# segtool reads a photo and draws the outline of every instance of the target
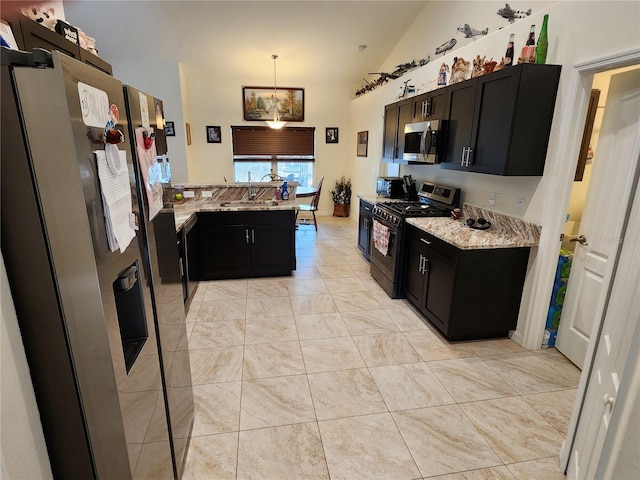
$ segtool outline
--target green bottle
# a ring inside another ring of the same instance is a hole
[[[547,26],[548,22],[548,14],[545,14],[543,20],[543,22],[536,48],[536,63],[540,64],[544,64],[546,61],[548,46]]]

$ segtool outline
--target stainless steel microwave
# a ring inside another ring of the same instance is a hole
[[[438,145],[437,141],[439,132],[440,124],[439,120],[428,121],[406,124],[404,130],[404,143],[403,160],[407,161],[427,163],[432,164],[437,162]]]

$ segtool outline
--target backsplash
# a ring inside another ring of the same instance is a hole
[[[226,183],[222,184],[174,184],[168,193],[171,198],[178,191],[182,191],[185,201],[213,201],[217,202],[224,201],[240,201],[249,199],[248,189],[249,183],[235,183],[233,184]],[[283,182],[262,182],[252,184],[256,194],[256,200],[270,200],[275,198],[277,187],[281,186]],[[295,200],[295,193],[298,182],[288,182],[289,200]],[[189,192],[193,192],[193,197],[188,196]]]

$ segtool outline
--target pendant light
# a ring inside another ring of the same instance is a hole
[[[276,84],[277,86],[276,79],[276,60],[279,56],[274,54],[272,56],[274,63],[274,116],[272,121],[265,121],[269,127],[273,129],[281,129],[285,125],[286,121],[281,121],[278,109],[277,91]]]

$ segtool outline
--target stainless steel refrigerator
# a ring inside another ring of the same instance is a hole
[[[161,231],[153,228],[155,220],[145,217],[145,191],[128,136],[130,125],[121,81],[57,52],[19,56],[2,48],[1,170],[2,250],[33,383],[54,478],[79,479],[179,478],[194,414],[183,312],[174,296],[181,300],[180,284],[174,272],[160,275]],[[171,266],[171,259],[163,258],[162,262]],[[175,226],[171,236],[175,246]]]
[[[167,405],[169,413],[171,437],[178,479],[182,473],[194,417],[194,409],[182,286],[182,279],[176,235],[176,225],[171,197],[163,191],[170,188],[169,160],[164,125],[163,101],[131,86],[124,85],[124,90],[127,115],[129,119],[128,132],[134,163],[139,167],[143,216],[147,221],[141,226],[147,240],[155,305],[156,326],[161,342]]]

